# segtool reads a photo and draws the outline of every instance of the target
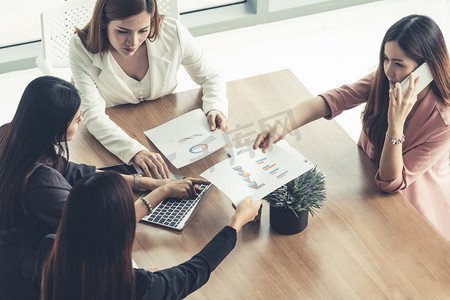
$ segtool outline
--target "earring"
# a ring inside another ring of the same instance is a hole
[[[105,29],[105,25],[103,23],[101,26],[102,29]]]

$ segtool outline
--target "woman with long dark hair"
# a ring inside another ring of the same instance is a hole
[[[294,109],[296,124],[279,123],[271,129],[259,134],[254,143],[254,147],[266,150],[274,143],[284,137],[286,133],[307,123],[322,117],[332,118],[346,110],[366,102],[362,115],[362,131],[358,144],[379,167],[375,180],[380,190],[387,192],[401,192],[430,222],[450,242],[450,170],[449,159],[450,137],[450,63],[447,48],[441,31],[435,22],[429,17],[420,15],[409,15],[398,21],[389,28],[384,37],[381,46],[377,71],[353,84],[334,89],[298,104]],[[429,65],[434,80],[421,91],[415,90],[420,78],[413,79],[412,73],[425,62]],[[402,90],[400,82],[408,78],[409,86],[406,90]]]
[[[33,299],[39,296],[32,287],[31,280],[34,270],[39,242],[46,234],[56,232],[65,202],[73,184],[82,177],[96,172],[96,167],[69,162],[67,141],[71,140],[82,120],[80,108],[80,98],[76,89],[72,84],[56,77],[44,76],[33,80],[25,89],[12,122],[0,128],[0,299]],[[154,190],[142,200],[135,204],[136,210],[146,212],[167,197],[185,198],[192,197],[195,192],[194,184],[208,182],[200,179],[192,179],[177,181],[123,175],[130,187],[134,187],[137,180],[139,188]]]
[[[183,66],[190,76],[202,89],[203,110],[207,117],[211,130],[227,130],[228,101],[226,95],[226,85],[224,80],[191,34],[177,19],[159,14],[156,0],[97,0],[91,20],[84,28],[78,30],[70,42],[69,59],[74,82],[81,94],[83,114],[87,129],[109,150],[126,163],[132,162],[140,166],[146,175],[167,178],[169,171],[165,162],[160,154],[150,152],[147,148],[131,137],[109,119],[103,108],[123,104],[137,104],[144,101],[154,100],[174,92],[177,85],[177,76],[179,68]]]
[[[37,298],[37,294],[32,288],[31,283],[39,242],[45,234],[56,231],[64,203],[72,184],[81,176],[95,172],[95,167],[70,163],[65,159],[64,155],[67,145],[82,118],[79,111],[80,99],[75,88],[65,81],[51,77],[43,77],[32,81],[25,89],[13,120],[1,128],[0,141],[0,299],[30,299]]]
[[[131,255],[137,219],[142,217],[135,214],[131,190],[122,177],[113,172],[104,172],[85,177],[74,186],[68,198],[54,244],[51,236],[41,249],[43,257],[51,249],[50,255],[44,264],[42,275],[41,299],[63,300],[104,299],[182,299],[206,283],[211,273],[235,246],[237,233],[243,225],[250,221],[257,215],[262,200],[251,203],[249,198],[242,201],[229,225],[221,231],[196,255],[191,259],[178,266],[155,272],[150,272],[143,269],[133,269]]]

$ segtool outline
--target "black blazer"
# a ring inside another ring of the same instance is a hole
[[[29,178],[25,193],[26,204],[29,212],[27,222],[19,230],[0,233],[0,299],[17,300],[24,299],[28,300],[39,299],[39,295],[33,286],[32,279],[35,269],[38,250],[42,238],[47,234],[56,232],[65,202],[73,184],[82,177],[95,172],[95,167],[69,162],[67,171],[64,175],[52,168],[43,164],[36,164],[34,170]]]
[[[210,275],[235,246],[237,237],[237,233],[233,228],[226,226],[197,254],[189,260],[177,266],[159,271],[155,272],[150,272],[143,269],[135,269],[136,283],[136,300],[170,300],[182,299],[198,289],[208,281]],[[36,271],[33,281],[36,287],[40,287],[42,265],[52,248],[55,238],[55,234],[50,234],[43,239],[40,246]]]

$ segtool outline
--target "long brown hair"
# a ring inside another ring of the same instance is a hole
[[[385,134],[388,126],[387,119],[387,115],[389,103],[389,83],[384,71],[384,59],[385,43],[392,41],[396,41],[404,52],[419,65],[426,61],[429,64],[434,80],[431,84],[431,89],[441,100],[445,105],[450,106],[450,62],[448,53],[444,38],[441,31],[438,26],[431,18],[421,15],[409,15],[398,21],[389,28],[384,37],[381,46],[379,56],[379,63],[371,89],[367,103],[362,113],[363,129],[366,134],[373,145],[377,153],[380,155],[384,144]]]
[[[66,131],[80,106],[81,101],[75,86],[59,78],[48,76],[42,76],[29,83],[22,96],[12,122],[1,127],[0,135],[0,231],[6,232],[20,228],[29,219],[28,206],[25,200],[25,194],[29,176],[36,163],[43,163],[55,169],[64,174],[67,166],[68,152]]]
[[[148,12],[152,16],[148,38],[151,42],[160,36],[160,25],[163,17],[158,13],[158,9],[156,0],[97,0],[91,19],[87,25],[81,30],[77,28],[76,31],[85,46],[90,52],[95,54],[104,52],[109,50],[110,46],[109,40],[107,36],[106,25],[113,20],[122,20],[140,13],[144,11]]]
[[[130,188],[122,176],[113,172],[99,172],[81,179],[72,189],[67,200],[56,236],[54,247],[44,265],[42,273],[41,300],[51,299],[55,300],[124,299],[133,299],[135,295],[135,278],[132,266],[132,247],[135,234],[136,224],[132,193]]]

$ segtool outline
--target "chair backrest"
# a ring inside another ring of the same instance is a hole
[[[71,37],[75,31],[75,27],[82,28],[88,23],[92,15],[95,0],[74,0],[65,2],[62,6],[41,13],[41,25],[43,52],[36,60],[36,64],[44,75],[55,75],[54,68],[69,68],[69,62],[68,56],[69,52],[69,42]],[[178,0],[157,0],[159,13],[170,16],[178,19],[179,14],[178,9]]]
[[[75,31],[75,27],[82,28],[89,22],[93,11],[94,1],[88,0],[74,0],[72,1],[64,2],[64,4],[50,10],[41,13],[41,29],[43,50],[41,55],[37,57],[36,64],[44,75],[55,75],[55,68],[69,68],[69,62],[68,56],[69,50],[69,40]]]
[[[178,0],[157,0],[158,10],[159,13],[165,15],[178,19],[179,19],[179,17]]]
[[[75,27],[82,28],[88,23],[91,17],[93,9],[93,1],[70,1],[61,6],[49,11],[41,13],[41,20],[42,38],[45,60],[51,60],[52,67],[68,67],[69,40],[73,35],[75,31]]]

